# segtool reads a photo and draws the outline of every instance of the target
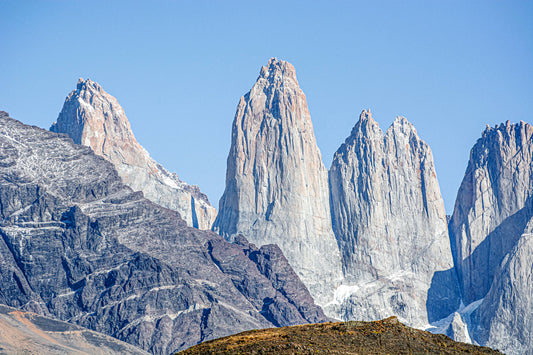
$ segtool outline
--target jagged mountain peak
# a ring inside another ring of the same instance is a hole
[[[414,125],[403,116],[397,116],[385,134],[386,137],[394,137],[396,138],[403,137],[409,141],[414,140],[413,144],[420,144],[427,145],[419,136]]]
[[[191,186],[180,180],[177,174],[171,173],[150,157],[149,153],[139,144],[134,135],[126,115],[116,98],[109,94],[97,83],[89,79],[80,78],[75,89],[67,97],[57,120],[49,129],[54,132],[66,133],[73,139],[75,143],[91,147],[95,153],[112,162],[125,183],[135,190],[142,191],[148,199],[165,207],[179,212],[188,225],[202,229],[210,229],[216,215],[216,210],[210,204],[206,196],[200,192],[196,186]]]
[[[327,172],[317,145],[305,95],[298,85],[293,65],[273,58],[261,70],[258,80],[239,103],[232,127],[232,141],[227,163],[226,187],[220,202],[219,214],[213,228],[230,241],[241,234],[257,245],[277,243],[284,252],[292,266],[321,305],[331,301],[333,285],[341,278],[340,261],[337,244],[331,226]]]
[[[391,127],[396,126],[396,127],[400,126],[402,127],[406,126],[407,127],[412,127],[414,130],[414,125],[410,122],[403,116],[396,116],[391,126]]]
[[[377,125],[377,123],[373,118],[370,109],[363,109],[359,117],[359,119],[358,123],[369,122]]]
[[[517,136],[521,142],[523,138],[524,139],[529,139],[533,133],[533,126],[526,122],[522,120],[517,123],[512,123],[509,119],[505,123],[495,124],[494,128],[488,125],[487,125],[485,130],[483,131],[481,139],[489,139],[496,134],[505,135],[501,137],[505,137],[510,138],[510,135],[514,132],[520,132]]]
[[[258,100],[258,105],[264,106],[263,103],[266,102],[268,107],[277,107],[287,105],[286,101],[290,101],[305,100],[305,96],[299,85],[293,65],[288,62],[274,58],[272,57],[267,65],[261,67],[260,73],[255,83],[248,94],[246,94],[241,102],[241,104],[251,99],[252,103]],[[279,116],[279,109],[274,109],[271,114],[275,117]],[[309,116],[307,105],[305,102],[304,108],[306,115],[304,116]],[[283,98],[280,102],[280,98]]]
[[[397,117],[385,134],[368,111],[364,110],[350,135],[336,152],[329,173],[333,226],[340,247],[346,284],[336,292],[336,312],[341,319],[375,319],[395,314],[410,324],[419,326],[449,314],[458,303],[456,283],[452,273],[445,273],[452,265],[444,206],[435,172],[431,150],[417,135],[413,125],[403,117]],[[437,273],[444,276],[442,280],[433,279]]]
[[[91,147],[95,153],[106,158],[114,163],[120,163],[138,166],[151,165],[149,154],[144,149],[137,141],[133,133],[125,112],[116,99],[105,91],[99,84],[89,79],[84,80],[80,78],[75,89],[67,97],[57,120],[49,129],[54,132],[66,133],[73,139],[75,143]]]
[[[290,63],[286,61],[275,58],[271,58],[266,66],[262,66],[259,76],[257,80],[259,81],[262,79],[266,80],[271,83],[282,84],[292,83],[299,87],[294,66]]]
[[[97,91],[95,92],[103,93],[105,92],[100,84],[96,82],[91,80],[90,78],[84,79],[80,77],[77,82],[77,86],[76,89],[77,91],[88,90]]]
[[[380,127],[377,121],[373,119],[370,109],[362,111],[357,122],[353,128],[350,135],[347,139],[345,143],[349,143],[353,144],[354,140],[362,139],[367,140],[380,139],[384,139],[387,137],[407,136],[409,138],[414,137],[416,141],[422,141],[419,136],[413,124],[410,122],[403,116],[397,116],[384,134],[383,130]]]
[[[383,133],[377,122],[373,119],[371,113],[369,109],[362,111],[357,122],[352,129],[350,136],[347,138],[345,144],[355,139],[364,137],[365,138],[382,138]]]

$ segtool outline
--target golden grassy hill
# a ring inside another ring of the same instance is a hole
[[[356,321],[336,323],[326,323],[248,331],[234,335],[209,341],[190,348],[179,353],[181,355],[204,354],[501,354],[493,349],[453,341],[449,337],[407,327],[398,321],[396,316],[379,321],[371,322],[362,322]]]

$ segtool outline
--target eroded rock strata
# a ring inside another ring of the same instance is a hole
[[[280,250],[274,246],[255,247],[241,238],[238,244],[229,243],[215,233],[188,227],[178,213],[154,204],[123,184],[113,165],[87,147],[74,144],[69,137],[19,123],[1,112],[0,121],[0,303],[74,323],[136,345],[155,354],[167,354],[203,341],[249,329],[324,321],[325,317],[321,309],[316,305],[305,287],[295,275]]]

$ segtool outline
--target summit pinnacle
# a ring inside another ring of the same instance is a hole
[[[271,58],[267,66],[262,66],[258,79],[249,92],[240,99],[232,128],[232,142],[227,162],[226,189],[220,201],[219,213],[213,229],[230,241],[241,234],[254,243],[260,245],[277,243],[297,273],[319,304],[324,304],[331,300],[334,288],[341,280],[341,271],[339,251],[332,229],[329,202],[328,173],[323,163],[315,138],[305,95],[299,86],[294,67],[288,62]]]

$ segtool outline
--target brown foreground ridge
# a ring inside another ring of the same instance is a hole
[[[370,322],[355,321],[334,323],[326,323],[247,331],[234,335],[205,342],[178,353],[182,355],[195,354],[343,354],[502,354],[490,348],[455,342],[445,335],[432,333],[407,327],[398,321],[396,317],[391,317],[380,321]]]

